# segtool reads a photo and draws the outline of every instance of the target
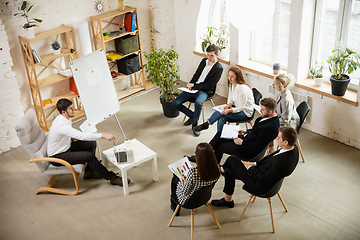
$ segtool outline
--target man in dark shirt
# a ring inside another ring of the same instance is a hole
[[[183,91],[177,98],[173,101],[172,106],[182,112],[190,118],[184,123],[185,126],[192,125],[192,131],[195,136],[199,136],[201,132],[193,130],[198,124],[198,120],[200,116],[202,110],[202,106],[208,97],[213,95],[215,93],[216,85],[220,78],[223,71],[223,67],[219,62],[217,58],[219,51],[218,47],[214,44],[210,44],[206,49],[207,54],[207,58],[203,58],[198,67],[195,73],[190,81],[186,86],[189,90],[199,90],[195,93],[191,93]],[[195,110],[193,111],[184,106],[183,103],[189,101],[194,102]]]
[[[230,208],[234,207],[234,203],[232,197],[235,187],[235,180],[238,179],[244,182],[247,188],[256,194],[263,194],[270,190],[273,185],[283,178],[290,175],[294,171],[299,159],[299,152],[297,146],[294,145],[296,141],[297,137],[295,129],[288,127],[281,127],[277,138],[278,144],[281,149],[267,156],[258,162],[252,162],[244,161],[235,156],[230,156],[221,168],[221,172],[225,177],[225,184],[223,190],[225,197],[219,200],[214,200],[210,203],[215,206],[225,206]]]
[[[223,154],[226,153],[230,155],[234,155],[242,159],[252,159],[266,147],[271,141],[275,139],[278,134],[278,130],[280,126],[279,119],[275,113],[276,105],[276,101],[271,98],[265,98],[260,100],[261,111],[261,117],[257,118],[253,127],[253,128],[246,131],[241,129],[239,132],[239,137],[233,140],[231,139],[225,139],[221,138],[221,132],[217,132],[217,133],[210,142],[210,144],[213,148],[218,162],[220,164]]]

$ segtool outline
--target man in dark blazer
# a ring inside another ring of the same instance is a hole
[[[239,137],[235,139],[225,139],[221,138],[221,132],[217,132],[217,133],[209,143],[213,148],[218,162],[220,164],[223,154],[226,153],[230,155],[234,155],[242,159],[251,159],[257,156],[271,141],[275,139],[278,134],[278,130],[280,126],[278,117],[275,112],[276,106],[276,101],[271,98],[265,98],[260,100],[261,110],[260,108],[261,117],[257,118],[253,127],[253,128],[246,131],[241,129],[239,132]]]
[[[210,44],[206,49],[207,54],[207,58],[202,59],[195,73],[190,81],[186,87],[190,90],[199,90],[195,93],[191,93],[183,91],[177,98],[173,101],[172,106],[185,114],[189,118],[184,124],[185,126],[192,125],[192,130],[195,136],[200,136],[200,131],[194,131],[194,127],[198,125],[198,120],[200,116],[202,110],[202,106],[208,97],[214,95],[216,87],[216,85],[220,78],[223,71],[222,65],[219,62],[217,58],[219,51],[218,47],[214,44]],[[193,111],[184,106],[183,103],[191,100],[195,103],[195,110]]]
[[[278,144],[281,148],[281,149],[267,156],[258,162],[252,162],[244,161],[235,156],[230,156],[221,168],[222,173],[225,177],[225,184],[223,190],[225,197],[219,200],[214,200],[210,203],[215,206],[225,206],[230,208],[234,207],[234,203],[232,197],[235,187],[235,180],[238,179],[242,181],[250,191],[256,194],[264,194],[274,185],[283,178],[290,175],[294,171],[299,159],[299,152],[297,146],[295,144],[297,137],[295,129],[288,127],[281,127],[277,138]]]

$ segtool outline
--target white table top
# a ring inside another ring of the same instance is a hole
[[[128,169],[140,164],[150,159],[154,158],[155,155],[156,157],[156,153],[147,147],[136,139],[131,139],[130,142],[129,147],[126,146],[125,143],[115,146],[118,148],[129,148],[133,150],[134,162],[130,163],[123,163],[119,164],[115,161],[113,161],[114,152],[113,148],[110,148],[104,151],[103,150],[103,154],[107,160],[111,162],[120,169]]]

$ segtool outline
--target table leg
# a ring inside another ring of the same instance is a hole
[[[156,181],[158,180],[158,171],[157,160],[157,156],[155,155],[152,162],[153,172],[153,180]]]
[[[129,195],[129,189],[127,179],[127,171],[122,169],[121,170],[123,183],[124,195]]]

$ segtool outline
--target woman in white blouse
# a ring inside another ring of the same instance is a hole
[[[242,73],[241,69],[237,66],[233,66],[228,70],[229,90],[227,104],[222,112],[215,111],[205,123],[199,125],[194,128],[195,131],[199,131],[204,130],[209,128],[209,126],[218,121],[217,127],[217,131],[221,132],[224,124],[230,119],[234,121],[241,121],[250,119],[252,115],[254,110],[253,106],[254,102],[254,99],[252,90],[245,80]]]
[[[195,190],[205,186],[211,185],[217,182],[220,176],[220,172],[215,155],[213,149],[210,144],[204,142],[197,145],[195,153],[196,162],[197,166],[189,171],[186,177],[184,175],[179,179],[174,173],[171,183],[171,195],[170,199],[171,203],[171,208],[174,212],[178,204],[183,205],[191,197]],[[179,209],[176,215],[177,216],[179,215],[180,209]]]

